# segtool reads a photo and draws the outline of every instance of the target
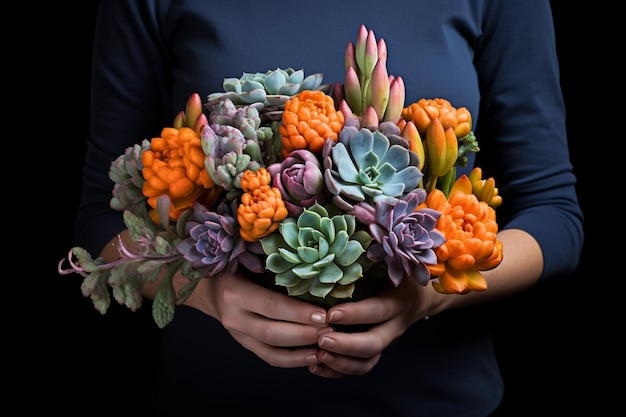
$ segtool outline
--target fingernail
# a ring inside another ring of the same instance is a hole
[[[319,362],[316,355],[314,354],[313,354],[306,356],[304,359],[306,364],[311,365],[317,365]]]
[[[325,314],[321,313],[313,313],[311,316],[311,320],[315,323],[321,324],[325,324],[326,323],[326,319]]]
[[[331,313],[330,312],[329,321],[330,322],[335,323],[339,322],[343,319],[344,315],[341,311],[335,311]]]
[[[334,347],[336,342],[334,340],[329,337],[322,337],[322,338],[319,344],[320,347],[325,349],[329,349]]]

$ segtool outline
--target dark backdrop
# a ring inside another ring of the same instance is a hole
[[[107,315],[102,317],[80,293],[80,276],[57,276],[56,265],[72,245],[72,222],[80,191],[80,167],[88,126],[90,53],[96,2],[83,1],[67,6],[60,4],[38,6],[24,12],[21,26],[7,38],[12,57],[4,62],[16,73],[12,76],[25,81],[14,102],[19,103],[8,120],[21,138],[34,140],[33,148],[18,140],[19,158],[36,153],[34,178],[37,188],[18,186],[9,200],[27,206],[26,235],[19,233],[18,267],[5,298],[10,309],[7,365],[11,370],[10,389],[30,400],[20,402],[21,409],[69,412],[92,415],[109,415],[117,410],[125,414],[147,415],[151,364],[155,360],[159,334],[147,308],[134,313],[114,304]],[[624,367],[616,352],[617,344],[612,335],[621,332],[612,318],[617,316],[617,306],[609,299],[623,287],[614,277],[624,276],[605,260],[610,247],[602,230],[600,207],[606,210],[618,187],[608,188],[611,172],[609,147],[618,139],[608,132],[619,128],[619,110],[611,110],[611,99],[605,87],[612,86],[612,60],[622,46],[608,22],[610,12],[599,5],[574,8],[571,2],[554,0],[553,4],[564,94],[568,107],[568,127],[572,157],[579,180],[579,197],[587,217],[585,250],[578,272],[538,290],[499,304],[497,346],[507,386],[499,416],[570,414],[606,410],[616,401],[617,389],[603,380]],[[23,220],[20,210],[10,207],[13,218]],[[41,194],[41,201],[30,201]]]

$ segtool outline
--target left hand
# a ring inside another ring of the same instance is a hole
[[[370,324],[369,329],[363,332],[346,333],[326,328],[320,331],[318,339],[319,350],[317,357],[320,363],[308,367],[311,373],[328,378],[338,378],[348,375],[363,375],[371,371],[378,362],[384,350],[402,336],[408,327],[427,314],[430,304],[427,300],[434,291],[430,285],[425,287],[410,279],[406,279],[396,288],[387,289],[380,294],[358,301],[339,304],[329,309],[327,315],[329,324],[353,325],[358,324]]]

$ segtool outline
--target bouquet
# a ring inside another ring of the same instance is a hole
[[[132,244],[119,240],[119,258],[110,264],[75,246],[58,265],[59,274],[82,274],[82,294],[91,298],[96,309],[105,315],[112,297],[134,311],[142,305],[142,285],[162,280],[153,303],[153,318],[161,329],[173,319],[175,307],[191,295],[199,280],[240,270],[288,294],[326,307],[372,295],[386,286],[397,286],[405,279],[415,279],[420,285],[432,285],[439,293],[465,293],[488,288],[481,271],[492,269],[502,261],[503,245],[496,237],[498,229],[495,211],[502,201],[493,178],[483,179],[480,167],[457,178],[456,167],[466,165],[468,153],[479,151],[469,111],[442,98],[423,99],[405,106],[404,80],[387,73],[385,42],[361,24],[355,44],[349,41],[345,54],[346,77],[343,83],[324,84],[322,73],[305,76],[303,69],[281,68],[224,79],[224,91],[211,93],[204,104],[195,92],[172,123],[156,137],[130,147],[111,164],[109,176],[114,183],[110,207],[122,211]],[[171,283],[175,273],[182,273],[190,282],[176,293]]]

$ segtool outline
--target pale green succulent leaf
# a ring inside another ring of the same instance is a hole
[[[342,230],[336,234],[334,239],[329,249],[331,253],[339,255],[345,250],[348,244],[349,236],[347,232]]]
[[[297,223],[298,227],[302,228],[309,227],[316,229],[318,228],[322,217],[315,209],[315,205],[310,209],[305,209],[302,214],[298,217]],[[326,210],[324,209],[324,216],[328,216]]]
[[[278,93],[280,87],[287,82],[287,77],[285,73],[281,71],[270,71],[266,77],[264,81],[265,88],[268,93],[274,95]]]
[[[242,92],[239,95],[240,100],[244,103],[249,104],[257,102],[264,102],[266,97],[266,93],[264,89],[253,89],[253,90]]]
[[[405,189],[405,184],[400,182],[401,183],[395,183],[391,184],[391,183],[381,185],[380,190],[380,192],[381,190],[383,195],[393,197],[401,197]]]
[[[423,175],[422,173],[416,166],[410,165],[397,172],[394,177],[393,182],[397,183],[401,183],[405,184],[405,188],[410,190],[415,188],[419,183]]]
[[[300,246],[299,241],[299,229],[295,219],[289,218],[282,221],[279,227],[280,233],[285,243],[291,248],[296,249]]]
[[[298,296],[303,295],[308,293],[314,280],[300,280],[300,282],[296,285],[287,287],[288,293],[291,296]]]
[[[293,264],[297,264],[302,262],[302,260],[298,255],[298,254],[291,251],[285,248],[278,248],[279,253],[285,261]]]
[[[367,231],[363,230],[357,230],[351,235],[351,239],[354,240],[358,241],[364,249],[367,249],[373,240],[373,238]]]
[[[354,240],[350,240],[347,244],[345,250],[339,254],[338,253],[335,262],[339,265],[344,266],[348,266],[356,262],[361,255],[365,250],[358,241]]]
[[[353,283],[360,279],[363,275],[363,270],[360,264],[355,262],[355,263],[343,267],[343,274],[342,278],[338,282],[338,284],[344,285]]]
[[[300,264],[292,268],[293,273],[303,279],[310,279],[315,277],[319,275],[319,270],[315,268],[312,264]]]
[[[347,183],[354,183],[358,181],[359,177],[359,173],[354,164],[350,156],[345,147],[342,143],[337,143],[332,149],[332,158],[333,162],[337,167],[337,171],[341,179]]]
[[[253,80],[245,80],[242,84],[241,89],[242,93],[248,93],[259,90],[264,92],[263,93],[265,94],[265,88],[263,84],[261,82]]]
[[[288,83],[281,85],[277,92],[277,94],[282,95],[295,96],[300,90],[301,92],[301,88],[300,84],[297,84]]]
[[[314,90],[318,88],[321,84],[323,80],[323,73],[316,73],[306,77],[305,79],[300,82],[301,86],[301,91],[306,90]],[[297,74],[295,72],[292,76]],[[302,72],[301,70],[297,72]],[[291,81],[294,82],[296,81]]]
[[[334,263],[334,260],[336,256],[334,253],[331,253],[326,256],[316,261],[313,265],[313,267],[317,270],[324,268],[329,265]]]
[[[300,277],[293,273],[291,269],[286,270],[286,271],[276,274],[274,279],[276,284],[281,286],[288,287],[293,287],[297,285],[302,281]]]
[[[309,227],[305,228],[300,228],[298,231],[298,247],[303,246],[310,246],[317,245],[318,240],[321,233]]]
[[[228,77],[230,78],[224,78],[223,83],[223,87],[224,91],[229,92],[234,92],[238,94],[242,91],[241,88],[241,83],[240,79],[236,78]]]
[[[289,270],[294,266],[294,263],[291,263],[285,260],[281,254],[277,253],[272,253],[267,256],[265,264],[267,269],[274,273],[279,274]]]
[[[396,176],[397,170],[393,165],[388,162],[384,162],[377,167],[377,176],[376,181],[382,185],[394,182],[398,182],[396,178],[393,178]]]
[[[319,260],[319,253],[317,249],[312,247],[311,247],[302,246],[297,249],[298,255],[301,260],[306,263],[314,263]]]
[[[311,284],[309,291],[312,295],[320,298],[324,298],[331,292],[335,285],[331,284],[323,283],[318,280],[314,280]]]
[[[318,280],[322,283],[329,283],[333,284],[340,281],[344,274],[343,270],[333,263],[329,263],[321,269],[319,275]]]
[[[320,221],[318,225],[319,229],[318,229],[325,237],[329,242],[333,241],[336,233],[334,224],[332,218],[325,217],[320,219]]]
[[[354,220],[354,216],[348,215],[336,215],[338,216],[333,216],[332,220],[334,229],[336,230],[335,234],[339,233],[340,231],[344,231],[348,232],[349,229],[348,224],[348,218],[352,217]]]
[[[280,233],[273,233],[266,236],[259,240],[260,243],[265,254],[267,255],[278,252],[278,248],[282,247],[286,247],[288,246],[283,237]],[[281,227],[281,234],[282,232],[282,224]]]
[[[353,284],[350,284],[346,285],[335,285],[333,289],[329,294],[331,296],[338,299],[344,299],[351,298],[353,294],[355,289],[355,285]]]
[[[320,239],[318,242],[318,258],[321,259],[328,255],[330,250],[330,246],[328,241],[325,239]]]
[[[304,70],[302,69],[298,70],[294,70],[294,69],[290,67],[282,71],[286,74],[287,78],[288,76],[288,81],[289,83],[300,84],[303,82],[304,78]]]
[[[368,196],[374,200],[374,201],[378,198],[385,195],[384,194],[382,190],[383,189],[364,186],[360,188],[364,195]]]

